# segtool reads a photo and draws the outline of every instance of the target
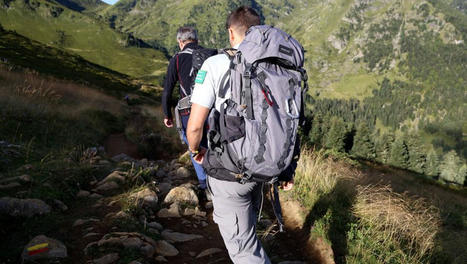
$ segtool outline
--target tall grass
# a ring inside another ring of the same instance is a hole
[[[308,232],[309,243],[313,244],[314,238],[321,237],[328,242],[334,252],[334,262],[340,263],[428,263],[435,248],[435,239],[441,228],[439,210],[420,198],[394,192],[389,186],[368,184],[362,173],[343,162],[335,160],[331,157],[326,157],[323,151],[303,150],[297,170],[292,198],[300,201],[305,208],[304,228],[302,232]]]

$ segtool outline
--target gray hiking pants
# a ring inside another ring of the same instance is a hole
[[[262,193],[261,184],[255,183],[250,183],[242,184],[234,182],[223,181],[207,176],[208,187],[212,194],[213,206],[213,219],[218,225],[226,247],[233,263],[238,264],[269,264],[271,263],[256,235],[256,224],[257,214],[261,205]]]

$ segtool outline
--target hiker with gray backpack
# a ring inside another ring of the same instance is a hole
[[[254,9],[242,6],[228,16],[226,25],[232,49],[227,49],[221,54],[208,58],[197,74],[191,99],[192,105],[187,130],[189,149],[197,163],[202,164],[207,174],[207,187],[212,195],[214,209],[213,218],[218,226],[231,259],[235,263],[271,263],[256,235],[256,220],[260,216],[263,199],[263,188],[269,184],[274,210],[281,231],[283,224],[278,195],[278,186],[287,190],[293,187],[293,177],[299,154],[299,145],[297,131],[303,120],[303,99],[307,89],[307,75],[303,68],[304,58],[304,51],[301,45],[289,35],[281,30],[267,25],[260,25],[260,18]],[[208,122],[208,149],[200,145],[206,119]]]
[[[176,36],[180,51],[172,57],[168,65],[166,77],[164,83],[164,89],[162,97],[162,107],[165,115],[164,122],[165,126],[169,128],[174,127],[174,120],[172,116],[172,111],[173,105],[171,101],[173,90],[178,81],[179,84],[180,99],[174,108],[175,124],[181,139],[183,143],[186,143],[186,129],[188,120],[190,113],[191,104],[190,99],[195,77],[203,62],[210,56],[217,54],[218,50],[204,48],[198,45],[198,38],[196,30],[192,27],[185,26],[178,29]],[[209,199],[209,195],[205,194],[206,184],[206,175],[201,165],[192,160],[199,182],[200,196]],[[207,146],[206,139],[204,139],[200,145]]]

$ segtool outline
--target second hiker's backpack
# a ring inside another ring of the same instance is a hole
[[[278,178],[289,166],[298,147],[296,144],[298,127],[303,113],[303,97],[307,89],[307,77],[306,72],[303,68],[304,58],[304,51],[302,46],[293,38],[281,30],[270,26],[262,25],[251,27],[247,32],[245,38],[235,53],[230,53],[231,64],[229,69],[220,84],[218,97],[223,98],[228,98],[221,106],[220,112],[213,108],[208,118],[209,126],[208,136],[209,148],[204,158],[203,165],[208,175],[223,180],[245,182],[249,181],[266,182],[275,182]]]
[[[217,49],[202,48],[197,49],[192,49],[188,48],[178,53],[176,58],[176,62],[177,72],[179,72],[179,67],[178,54],[192,54],[192,67],[190,73],[191,83],[187,84],[182,84],[180,74],[178,77],[180,82],[180,86],[182,93],[182,98],[178,102],[175,108],[176,126],[182,143],[184,144],[184,138],[182,125],[179,111],[189,110],[191,107],[191,94],[194,87],[195,77],[200,69],[205,60],[210,57],[219,54]]]

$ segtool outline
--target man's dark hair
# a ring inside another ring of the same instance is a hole
[[[242,32],[246,32],[251,26],[260,25],[261,21],[260,22],[260,17],[256,11],[253,8],[245,6],[242,6],[231,12],[227,19],[226,24],[226,29],[233,27]]]

